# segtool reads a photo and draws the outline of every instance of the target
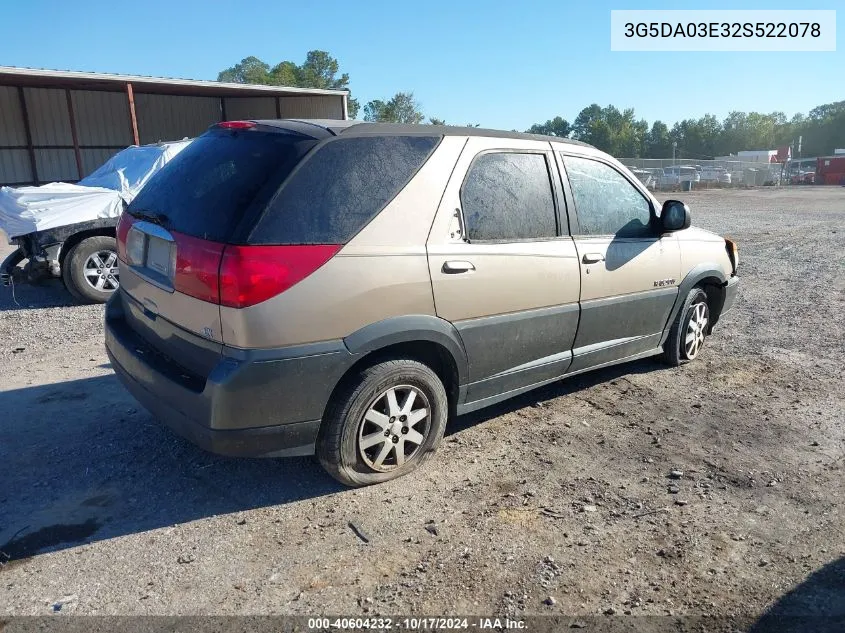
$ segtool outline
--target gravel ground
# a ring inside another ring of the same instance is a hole
[[[842,361],[845,343],[845,188],[807,188],[684,193],[697,224],[739,240],[742,282],[736,308],[722,320],[698,361],[674,370],[649,359],[574,378],[451,423],[442,449],[420,472],[392,483],[356,491],[339,488],[311,459],[235,460],[208,455],[162,428],[126,394],[112,374],[102,344],[102,307],[73,305],[56,281],[37,288],[0,289],[0,554],[0,615],[63,614],[556,614],[757,615],[765,611],[845,615],[845,523],[843,515],[845,420]]]

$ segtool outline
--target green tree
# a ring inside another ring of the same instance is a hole
[[[417,124],[422,122],[424,118],[419,105],[412,92],[398,92],[388,101],[376,99],[369,102],[364,106],[364,120],[375,122],[408,123]]]
[[[720,138],[723,130],[721,122],[714,116],[709,114],[697,120],[693,119],[686,119],[679,122],[674,125],[670,134],[673,141],[677,142],[679,150],[685,158],[712,159],[718,151]]]
[[[432,125],[446,125],[446,121],[443,119],[438,118],[434,117],[430,117],[429,120],[429,124]]]
[[[533,134],[537,134],[560,137],[564,138],[569,136],[572,128],[568,121],[557,115],[554,119],[547,120],[545,123],[538,123],[531,126],[526,132]]]
[[[574,138],[587,142],[591,142],[587,139],[593,138],[595,133],[592,127],[602,118],[602,109],[599,105],[594,103],[580,111],[573,123],[571,132]]]
[[[270,83],[269,78],[270,66],[253,55],[245,58],[238,63],[231,67],[222,71],[218,75],[218,81],[230,83],[261,84],[266,84]]]
[[[845,100],[828,104],[820,105],[810,111],[809,116],[799,125],[792,126],[791,137],[797,143],[799,136],[803,136],[801,156],[821,156],[833,154],[833,149],[845,147]]]
[[[672,147],[672,140],[670,136],[669,130],[665,123],[658,120],[653,123],[646,139],[646,149],[644,155],[649,158],[664,158],[671,155]]]
[[[649,129],[648,122],[644,119],[640,119],[633,124],[633,136],[636,140],[637,145],[635,157],[646,157]]]
[[[348,90],[349,77],[348,73],[339,74],[339,62],[326,51],[312,50],[307,53],[305,61],[301,64],[290,61],[283,61],[272,67],[254,56],[247,57],[237,64],[219,73],[217,81],[237,83],[343,90]],[[350,94],[347,102],[348,114],[353,118],[358,114],[359,104]]]
[[[823,120],[834,117],[839,114],[845,112],[845,101],[833,102],[835,103],[821,105],[814,108],[809,112],[809,119],[814,120]]]
[[[592,104],[579,113],[572,126],[572,134],[576,139],[581,140],[613,155],[623,157],[637,157],[644,153],[647,143],[648,125],[646,121],[641,119],[638,121],[632,108],[621,110],[611,104],[603,108],[596,104]]]
[[[299,66],[293,62],[287,61],[283,61],[272,68],[269,73],[268,83],[272,85],[305,87],[307,86],[300,86],[300,77],[301,75]]]
[[[388,116],[387,109],[387,102],[378,99],[374,99],[364,105],[364,121],[381,122],[386,121]]]
[[[326,89],[346,89],[349,83],[349,75],[344,73],[338,77],[339,67],[338,61],[327,52],[319,50],[312,50],[307,53],[306,60],[299,68],[299,85],[303,87],[310,87]]]

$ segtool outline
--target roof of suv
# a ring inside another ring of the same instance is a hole
[[[355,120],[304,119],[274,119],[255,121],[260,125],[290,129],[294,128],[301,132],[309,125],[324,131],[320,136],[326,136],[325,131],[335,136],[384,135],[423,135],[470,136],[526,139],[557,142],[592,147],[587,143],[567,138],[482,128],[441,125],[380,123],[367,122]]]

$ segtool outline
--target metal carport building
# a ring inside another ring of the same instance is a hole
[[[93,171],[119,150],[133,144],[144,144],[196,136],[216,122],[250,118],[300,118],[347,119],[347,91],[222,83],[218,82],[8,67],[0,66],[0,185],[40,184],[55,181],[75,182]]]

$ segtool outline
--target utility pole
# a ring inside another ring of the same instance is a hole
[[[673,146],[673,168],[676,167],[676,155],[677,141],[673,141],[672,148]],[[677,172],[676,173],[679,184],[681,180],[680,175],[680,171],[679,169],[675,171]]]

